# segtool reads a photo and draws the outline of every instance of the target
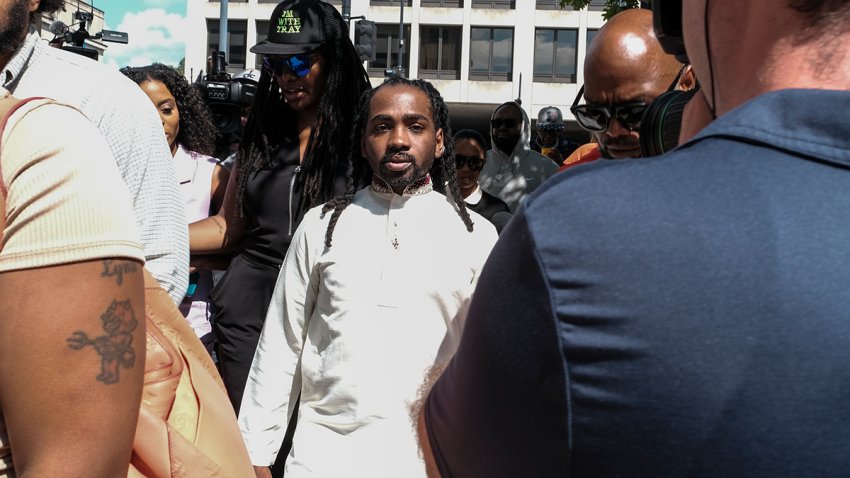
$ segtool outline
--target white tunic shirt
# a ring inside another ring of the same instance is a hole
[[[498,236],[490,223],[471,211],[475,231],[468,232],[450,200],[427,186],[402,197],[374,186],[359,191],[336,223],[331,249],[325,247],[325,234],[331,213],[322,216],[320,207],[308,212],[294,236],[279,277],[247,383],[239,420],[254,465],[269,465],[274,461],[300,392],[299,420],[287,464],[286,476],[379,476],[408,477],[425,476],[409,411],[429,367],[451,356],[457,346],[469,301],[483,265]]]

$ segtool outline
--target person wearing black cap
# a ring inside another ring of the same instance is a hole
[[[238,413],[246,381],[279,269],[297,226],[305,211],[345,191],[346,155],[351,148],[350,133],[358,99],[370,86],[368,76],[349,37],[346,22],[333,6],[317,0],[287,0],[277,5],[272,14],[267,39],[251,48],[251,52],[263,55],[263,65],[253,106],[247,122],[222,207],[217,215],[190,225],[192,255],[239,252],[210,296],[215,309],[214,324],[218,342],[218,356],[221,374],[233,406]]]

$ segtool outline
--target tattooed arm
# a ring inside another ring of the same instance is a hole
[[[18,476],[126,476],[140,403],[145,352],[142,264],[128,261],[114,261],[112,265],[124,265],[121,284],[112,276],[103,276],[104,261],[92,261],[67,265],[0,273],[0,344],[0,361],[3,371],[0,375],[0,396]]]
[[[0,476],[11,464],[13,476],[127,476],[140,401],[145,357],[145,334],[142,271],[143,255],[131,206],[131,198],[108,147],[96,128],[80,113],[68,107],[42,101],[30,102],[12,116],[2,133],[2,184],[6,189],[0,189],[0,343]]]

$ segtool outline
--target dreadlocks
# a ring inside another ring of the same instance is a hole
[[[356,115],[357,98],[371,87],[368,76],[356,50],[349,39],[346,24],[335,8],[324,2],[319,2],[324,14],[322,25],[326,42],[318,49],[325,61],[326,79],[318,106],[317,120],[311,131],[299,176],[303,177],[303,191],[302,210],[306,210],[323,202],[334,194],[334,185],[337,174],[343,166],[344,156],[351,148],[351,137],[347,134],[351,127],[350,119]],[[273,161],[273,153],[284,137],[296,129],[297,116],[285,101],[272,72],[263,67],[251,113],[248,119],[238,154],[237,178],[238,184],[236,202],[239,212],[244,211],[243,203],[246,188],[251,175],[271,166]]]
[[[172,67],[158,63],[142,67],[125,67],[119,71],[139,85],[148,80],[161,81],[174,97],[179,115],[179,130],[176,142],[191,151],[210,156],[214,154],[216,141],[220,133],[212,119],[212,113],[196,88],[189,84],[185,78]]]
[[[351,145],[360,145],[370,113],[370,104],[373,96],[381,88],[401,85],[414,87],[426,94],[429,99],[435,130],[442,129],[443,133],[444,148],[441,156],[435,159],[429,173],[432,178],[439,178],[440,185],[434,184],[435,189],[444,188],[447,183],[450,192],[449,196],[455,205],[458,214],[468,230],[473,232],[473,224],[464,202],[456,199],[462,197],[456,179],[456,173],[453,157],[453,144],[448,109],[439,92],[432,84],[426,81],[395,76],[386,80],[379,86],[364,93],[360,98],[350,141]],[[368,168],[368,161],[360,153],[360,147],[350,149],[347,173],[347,189],[345,194],[332,199],[323,206],[322,212],[326,213],[333,210],[326,233],[325,242],[326,247],[331,248],[333,232],[338,219],[342,212],[353,200],[356,192],[362,184],[364,173]]]

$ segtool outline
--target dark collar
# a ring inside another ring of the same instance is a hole
[[[785,150],[824,161],[850,166],[850,115],[844,107],[850,104],[850,91],[802,89],[787,89],[762,94],[717,119],[686,144],[694,143],[710,137],[733,137],[781,150]]]

